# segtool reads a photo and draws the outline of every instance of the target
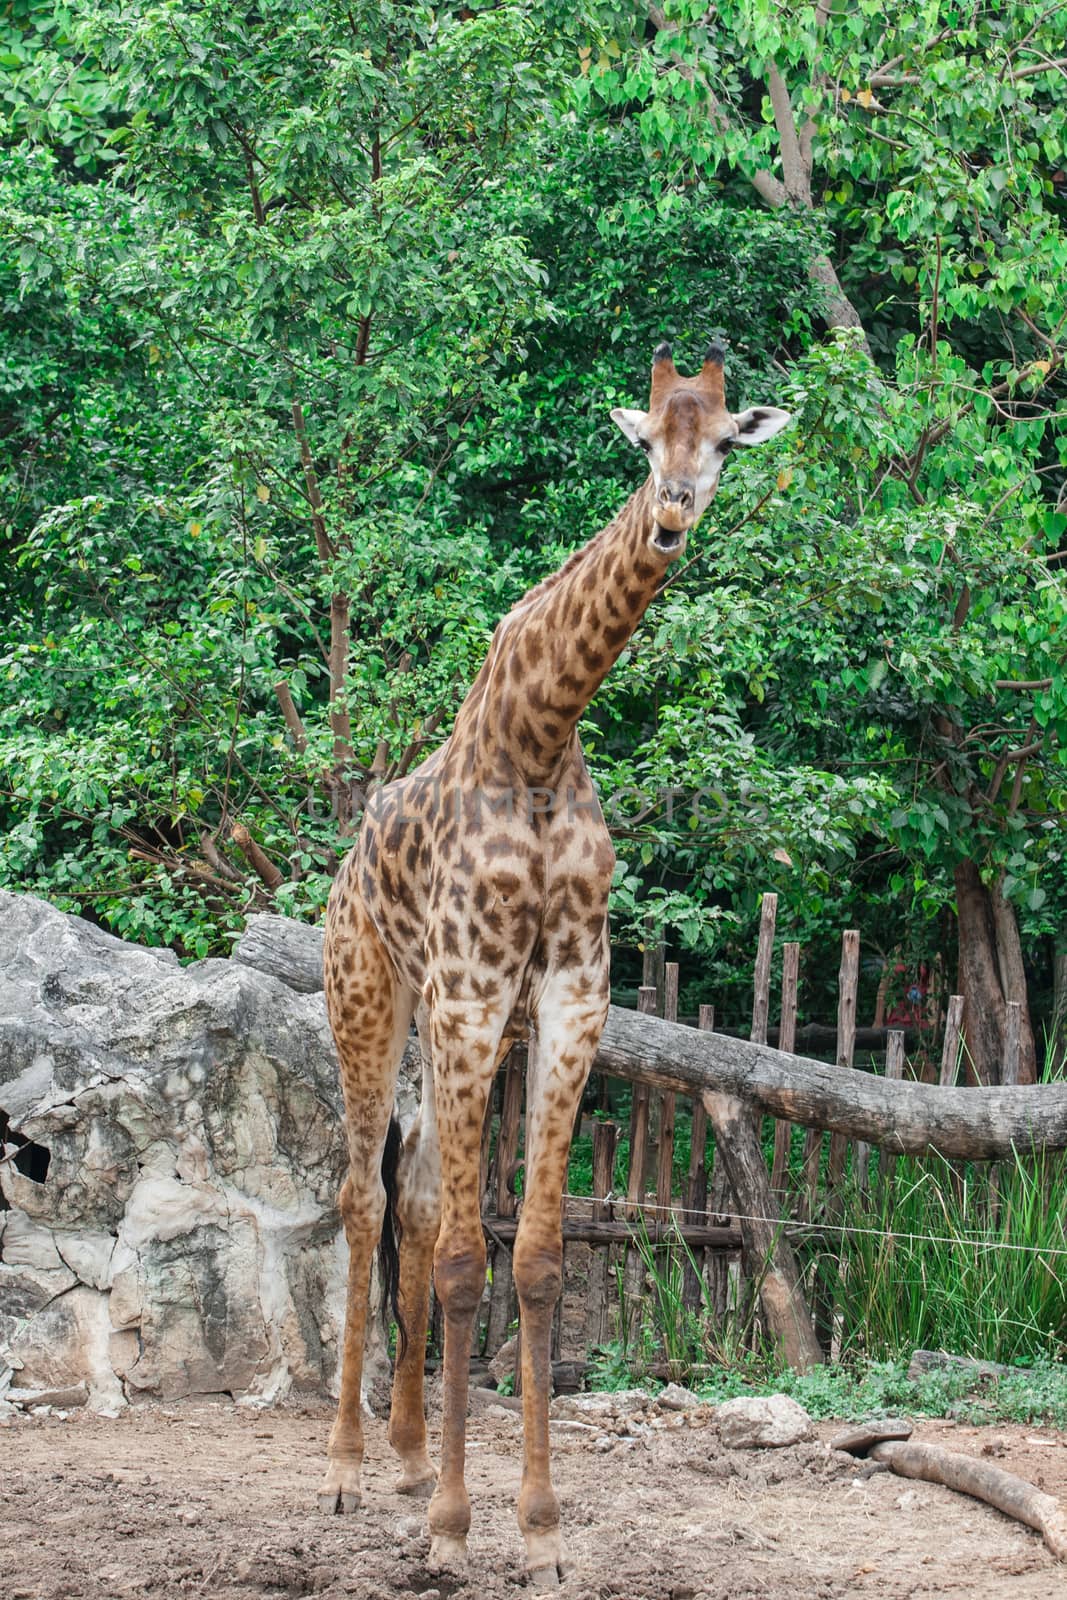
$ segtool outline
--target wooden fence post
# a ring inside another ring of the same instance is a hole
[[[858,930],[845,930],[843,934],[839,986],[836,1065],[852,1068],[855,1045],[860,936]],[[816,1334],[821,1347],[829,1356],[832,1352],[834,1330],[833,1267],[823,1261],[816,1272],[812,1291]],[[843,1204],[843,1182],[849,1140],[844,1134],[831,1133],[824,1208],[828,1220],[833,1223],[840,1215]],[[823,1136],[820,1131],[807,1176],[811,1185],[808,1192],[809,1215],[814,1214],[817,1196],[818,1168]],[[833,1250],[839,1261],[841,1250],[841,1239]]]
[[[939,1084],[943,1087],[954,1087],[957,1082],[964,1002],[964,997],[960,995],[951,995],[948,1003],[939,1078]]]
[[[634,1084],[630,1128],[630,1164],[628,1176],[626,1216],[635,1221],[641,1216],[641,1206],[644,1196],[644,1178],[646,1166],[651,1092],[647,1084]],[[635,1328],[641,1317],[646,1272],[644,1259],[639,1249],[630,1247],[623,1250],[623,1283],[625,1322],[620,1331],[624,1347],[628,1348]],[[638,990],[638,1010],[645,1015],[657,1015],[657,991],[653,986],[643,984]]]
[[[945,1029],[939,1075],[939,1086],[951,1088],[957,1085],[961,1050],[964,997],[960,995],[951,995],[946,1010]],[[952,1166],[952,1181],[957,1196],[962,1199],[964,1190],[963,1167],[955,1162]]]
[[[650,1092],[647,1084],[634,1084],[631,1107],[630,1136],[630,1161],[627,1192],[627,1215],[631,1217],[636,1215],[643,1192],[648,1133]],[[656,989],[642,984],[638,992],[638,1011],[646,1015],[656,1015]]]
[[[1017,1001],[1007,1001],[1004,1055],[1001,1082],[1001,1087],[1018,1087],[1020,1073],[1022,1005]],[[1001,1185],[1001,1167],[999,1162],[991,1167],[989,1182],[989,1227],[996,1226],[1000,1207]]]
[[[798,1000],[799,943],[789,942],[783,945],[782,993],[778,1049],[790,1053],[794,1051]],[[792,1126],[787,1120],[777,1120],[775,1128],[775,1140],[771,1182],[773,1191],[782,1192],[787,1186],[789,1157],[791,1146]]]
[[[885,1077],[890,1080],[902,1080],[905,1062],[905,1033],[901,1030],[890,1030],[887,1034],[887,1042],[885,1066]],[[885,1181],[891,1176],[896,1164],[896,1157],[883,1147],[879,1152],[878,1167],[879,1181]]]
[[[695,1222],[704,1220],[707,1214],[708,1180],[706,1160],[707,1128],[707,1114],[701,1097],[693,1099],[689,1174],[686,1198],[687,1221]],[[714,1006],[701,1003],[699,1007],[698,1028],[704,1031],[714,1031]]]
[[[665,945],[662,938],[655,939],[652,919],[649,915],[645,921],[645,930],[641,987],[652,989],[657,996],[662,996],[664,987]],[[652,1013],[658,1013],[658,1005],[654,1005]]]
[[[777,911],[777,893],[765,892],[761,897],[759,930],[753,982],[753,1004],[750,1031],[750,1042],[766,1045],[770,1006],[770,984]],[[748,1291],[754,1294],[755,1286],[749,1266],[747,1252],[743,1252],[738,1289],[743,1290],[745,1276],[749,1278]],[[750,1107],[748,1111],[757,1142],[762,1149],[763,1115]],[[742,1210],[740,1195],[734,1189],[734,1204]]]
[[[611,1222],[615,1210],[608,1197],[612,1191],[616,1150],[618,1142],[619,1129],[616,1123],[596,1121],[593,1128],[592,1174],[593,1221]],[[586,1319],[586,1344],[591,1348],[602,1344],[609,1332],[607,1317],[612,1246],[593,1249],[588,1282],[589,1295]]]
[[[708,1178],[706,1160],[707,1132],[707,1113],[700,1096],[692,1099],[692,1114],[689,1168],[682,1216],[687,1224],[707,1222]],[[694,1251],[695,1262],[686,1254],[683,1267],[683,1303],[692,1309],[698,1309],[703,1298],[703,1282],[709,1259],[709,1251]],[[714,1006],[701,1003],[698,1014],[698,1029],[714,1031]]]
[[[673,1167],[676,1109],[676,1095],[672,1092],[663,1092],[659,1098],[659,1135],[657,1155],[657,1183],[656,1198],[658,1222],[665,1222],[670,1212],[673,1192]],[[679,986],[679,968],[676,962],[667,962],[664,968],[664,1019],[671,1022],[677,1022]]]
[[[760,927],[754,976],[754,994],[750,1037],[753,1043],[766,1044],[769,1018],[770,982],[777,909],[777,894],[765,893],[762,898]]]
[[[859,930],[846,930],[842,936],[842,953],[839,977],[839,995],[836,1062],[840,1066],[852,1067],[855,1044],[860,944]],[[848,1142],[844,1135],[831,1134],[828,1182],[830,1190],[839,1189],[843,1180]]]

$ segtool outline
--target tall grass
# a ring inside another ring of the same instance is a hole
[[[700,1263],[680,1233],[671,1234],[665,1242],[652,1243],[640,1217],[634,1225],[633,1246],[640,1256],[643,1270],[643,1289],[635,1298],[627,1292],[625,1266],[620,1262],[616,1268],[617,1302],[615,1362],[635,1376],[652,1372],[682,1383],[695,1373],[751,1361],[753,1349],[759,1345],[758,1312],[758,1283],[732,1273],[727,1280],[726,1306],[720,1316],[712,1310]]]
[[[894,1362],[921,1347],[1011,1365],[1065,1361],[1067,1354],[1067,1188],[1063,1157],[1037,1154],[990,1167],[965,1168],[935,1157],[898,1159],[895,1174],[867,1191],[846,1190],[835,1224],[793,1235],[809,1295],[832,1305],[833,1355],[845,1363]],[[773,1370],[778,1356],[760,1328],[758,1285],[731,1275],[727,1308],[720,1316],[712,1309],[697,1261],[680,1235],[654,1245],[638,1221],[633,1238],[644,1268],[640,1294],[628,1293],[623,1268],[618,1269],[617,1339],[612,1360],[631,1375],[659,1374],[685,1382],[717,1369]],[[693,1304],[694,1285],[700,1284],[698,1304]]]
[[[886,1359],[923,1347],[1008,1363],[1067,1355],[1067,1233],[1063,1160],[1057,1155],[1034,1154],[1001,1164],[995,1176],[987,1167],[961,1170],[938,1158],[900,1158],[893,1180],[845,1197],[841,1233],[800,1247],[810,1275],[818,1271],[833,1300],[838,1353]]]

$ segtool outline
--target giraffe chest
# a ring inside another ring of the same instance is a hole
[[[468,816],[395,817],[385,826],[373,823],[360,840],[359,890],[402,980],[420,994],[431,978],[435,993],[448,1000],[469,1000],[481,1007],[510,1005],[517,1030],[536,1008],[537,992],[546,974],[561,969],[603,969],[607,960],[607,902],[615,856],[599,810],[595,814],[573,818],[494,816],[480,826]]]
[[[607,979],[607,902],[616,856],[576,738],[553,776],[553,789],[525,785],[506,762],[474,762],[454,738],[405,778],[380,791],[365,816],[357,846],[345,864],[401,981],[418,995],[432,982],[435,994],[483,1010],[511,1007],[517,1021],[533,1013],[545,976],[559,970],[592,971]]]

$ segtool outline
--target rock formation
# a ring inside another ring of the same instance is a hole
[[[166,1398],[221,1392],[266,1403],[292,1388],[333,1388],[342,1326],[347,1255],[335,1205],[345,1161],[337,1071],[321,994],[303,993],[238,961],[209,960],[182,967],[173,954],[128,944],[35,898],[0,893],[0,1390],[27,1403],[56,1390],[106,1412],[142,1395]],[[380,1381],[386,1358],[377,1321],[369,1370]]]

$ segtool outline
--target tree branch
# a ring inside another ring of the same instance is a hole
[[[309,501],[312,509],[312,523],[320,562],[325,567],[337,552],[328,536],[323,511],[323,503],[311,455],[302,408],[299,401],[293,400],[291,407],[295,434],[298,441]]]
[[[284,876],[255,841],[245,825],[238,823],[231,829],[230,838],[245,857],[251,867],[269,891],[273,892],[284,883]]]
[[[306,731],[297,710],[287,683],[283,679],[274,685],[274,691],[287,726],[293,739],[295,749],[299,754],[306,750],[308,742]]]
[[[772,60],[767,67],[767,83],[777,129],[786,191],[790,199],[807,209],[812,207],[810,174],[805,167],[788,88],[776,63]]]

